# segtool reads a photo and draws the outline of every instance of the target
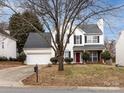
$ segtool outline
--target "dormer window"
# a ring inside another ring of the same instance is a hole
[[[82,44],[82,35],[74,35],[74,44]]]

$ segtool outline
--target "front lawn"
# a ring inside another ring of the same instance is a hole
[[[0,70],[3,69],[13,67],[22,66],[23,65],[22,62],[10,61],[0,61]]]
[[[65,65],[65,70],[60,72],[58,71],[57,70],[57,65],[53,65],[52,67],[46,67],[41,69],[39,73],[39,83],[36,83],[35,79],[35,75],[33,75],[22,81],[26,85],[30,85],[47,86],[100,86],[98,87],[103,86],[101,87],[105,86],[110,87],[108,86],[117,87],[124,87],[124,67],[116,67],[108,65],[93,64],[90,64],[86,65]]]

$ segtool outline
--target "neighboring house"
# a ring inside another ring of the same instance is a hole
[[[10,34],[9,30],[2,31],[4,30],[0,29],[0,57],[7,57],[8,59],[11,58],[16,58],[16,39],[12,38],[10,35]]]
[[[104,37],[103,20],[101,19],[96,23],[98,24],[93,24],[83,25],[76,29],[75,33],[71,36],[68,42],[67,48],[66,48],[64,53],[64,57],[70,57],[74,59],[74,63],[82,63],[83,61],[81,57],[82,56],[82,52],[88,51],[90,54],[90,61],[92,62],[101,61],[101,52],[105,49],[104,44]],[[26,64],[46,64],[50,63],[50,58],[55,56],[55,54],[51,47],[43,37],[42,37],[37,33],[30,33],[28,38],[26,42],[24,47],[24,51],[27,57],[26,60]],[[49,42],[51,42],[52,45],[53,43],[51,41],[50,33],[42,33],[42,35],[46,36]],[[54,39],[56,35],[56,31],[51,32],[53,33]],[[68,35],[68,31],[67,29],[66,36]],[[65,38],[66,40],[66,37]]]
[[[116,64],[118,64],[120,66],[124,66],[124,31],[121,32],[116,44]]]

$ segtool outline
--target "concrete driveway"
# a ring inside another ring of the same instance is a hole
[[[33,66],[21,66],[19,67],[8,68],[6,69],[0,70],[0,86],[9,86],[9,87],[13,86],[18,87],[19,86],[23,86],[23,83],[20,81],[31,75],[34,73],[33,68]]]

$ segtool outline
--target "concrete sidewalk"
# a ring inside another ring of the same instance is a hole
[[[21,66],[19,67],[8,68],[6,69],[0,70],[0,86],[6,86],[13,87],[11,86],[15,87],[19,87],[23,86],[23,83],[20,81],[31,75],[34,73],[33,68],[33,66]]]

